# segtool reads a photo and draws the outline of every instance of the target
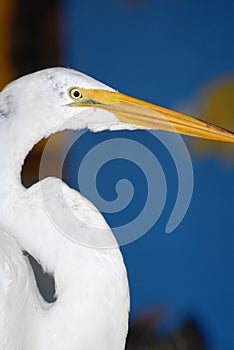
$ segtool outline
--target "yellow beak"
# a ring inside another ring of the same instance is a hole
[[[234,142],[234,133],[217,126],[187,115],[140,100],[121,93],[103,90],[85,89],[79,89],[81,93],[81,99],[73,101],[72,106],[86,106],[104,109],[115,114],[120,122],[131,124],[144,128],[162,130],[202,138],[230,142]]]

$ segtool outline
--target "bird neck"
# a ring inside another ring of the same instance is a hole
[[[6,128],[1,127],[0,140],[0,159],[2,171],[0,173],[0,197],[7,197],[13,193],[16,197],[16,192],[20,191],[21,193],[24,189],[21,180],[21,172],[24,161],[27,155],[32,148],[34,144],[38,143],[38,137],[32,134],[29,140],[23,140],[23,135],[20,130],[16,133],[13,127],[12,129],[12,133],[7,132]]]

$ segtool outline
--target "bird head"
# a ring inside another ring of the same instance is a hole
[[[157,129],[197,137],[230,142],[234,142],[234,134],[224,129],[192,117],[122,94],[86,75],[66,68],[49,68],[20,78],[6,86],[0,95],[0,122],[3,130],[3,124],[8,130],[11,125],[13,139],[24,138],[27,151],[41,139],[61,130],[68,129],[73,130],[87,128],[94,131],[120,129]],[[1,120],[7,120],[7,123],[2,123]]]

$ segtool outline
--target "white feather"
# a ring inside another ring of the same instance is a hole
[[[108,89],[110,88],[80,73],[62,68],[44,70],[22,78],[8,85],[0,94],[0,112],[2,117],[0,127],[0,160],[2,169],[0,173],[0,295],[0,345],[2,350],[65,350],[123,350],[128,327],[129,295],[126,271],[120,251],[112,233],[102,216],[93,205],[75,191],[71,189],[60,180],[51,178],[41,181],[27,190],[21,185],[21,167],[28,152],[40,139],[57,131],[69,128],[77,129],[105,124],[106,128],[117,121],[114,115],[93,109],[81,108],[74,116],[74,109],[66,107],[69,101],[67,90],[72,86]],[[22,250],[29,252],[48,272],[53,274],[55,279],[57,299],[53,305],[46,304],[39,294],[32,271]],[[55,223],[54,218],[61,220]]]

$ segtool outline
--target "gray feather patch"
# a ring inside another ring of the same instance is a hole
[[[13,100],[11,95],[8,95],[3,98],[5,99],[0,100],[0,121],[5,120],[10,116],[10,114],[15,112],[15,103],[14,105]]]

